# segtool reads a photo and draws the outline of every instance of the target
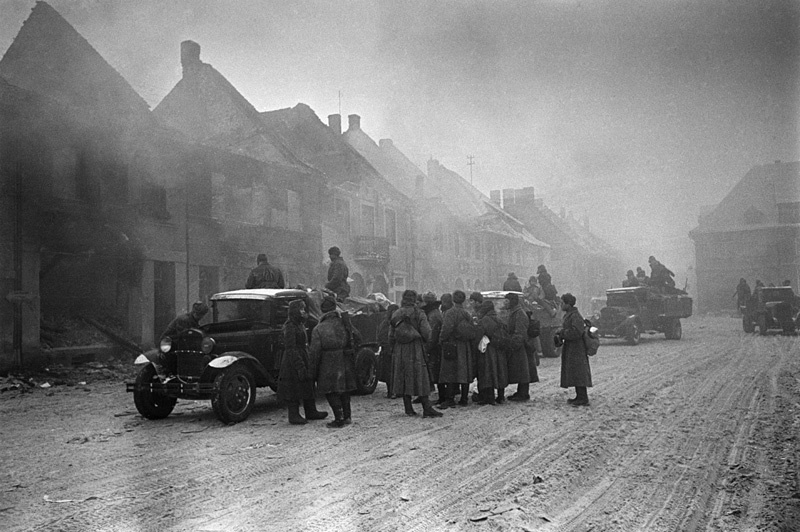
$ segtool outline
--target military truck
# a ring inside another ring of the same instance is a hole
[[[757,326],[759,335],[766,335],[770,329],[780,329],[785,334],[794,334],[796,329],[800,310],[797,297],[790,286],[782,287],[757,287],[745,306],[741,308],[742,314],[742,325],[745,333],[754,333]]]
[[[598,328],[598,334],[603,337],[625,338],[630,345],[638,345],[642,333],[664,333],[666,339],[680,340],[682,336],[681,318],[686,318],[692,315],[692,298],[681,290],[670,288],[657,288],[646,286],[615,288],[606,291],[606,303],[592,324]]]
[[[197,329],[190,329],[172,338],[162,337],[159,348],[139,356],[134,363],[143,366],[134,383],[126,383],[126,391],[132,392],[136,408],[143,417],[150,419],[166,418],[172,411],[178,399],[209,400],[217,417],[225,423],[241,422],[249,417],[256,399],[256,388],[268,386],[276,391],[281,359],[284,348],[281,330],[287,318],[289,302],[300,299],[306,302],[309,318],[306,324],[309,335],[321,316],[318,297],[304,290],[288,289],[247,289],[219,293],[211,296],[211,321]],[[372,394],[377,384],[377,344],[374,340],[375,323],[384,319],[386,312],[369,314],[357,312],[351,321],[361,334],[362,342],[355,354],[358,394]],[[164,383],[155,369],[161,358],[160,353],[173,352],[177,362],[176,378]],[[343,306],[339,311],[348,312]]]

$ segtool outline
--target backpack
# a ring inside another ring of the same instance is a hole
[[[593,356],[597,353],[600,343],[599,337],[595,333],[591,332],[591,323],[589,320],[585,320],[585,324],[586,326],[583,333],[583,342],[588,356]]]

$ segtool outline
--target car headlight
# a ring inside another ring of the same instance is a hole
[[[172,342],[171,338],[169,337],[165,337],[161,339],[160,346],[160,351],[163,353],[167,353],[171,350]]]
[[[202,353],[206,354],[210,354],[213,350],[215,345],[215,341],[210,337],[204,337],[201,343],[201,349]]]

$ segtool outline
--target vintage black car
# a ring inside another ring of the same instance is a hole
[[[666,293],[647,286],[616,288],[606,291],[607,302],[593,322],[598,329],[598,334],[602,337],[623,337],[632,345],[638,345],[642,333],[664,333],[667,339],[679,340],[682,336],[681,318],[692,316],[692,298],[680,290],[672,289]]]
[[[785,334],[794,334],[797,324],[798,314],[800,310],[796,296],[791,287],[785,287],[757,287],[744,308],[742,308],[742,324],[744,332],[749,333],[755,332],[757,326],[759,335],[766,335],[770,329],[780,329]]]
[[[143,417],[150,419],[165,418],[171,413],[178,399],[211,400],[213,411],[222,422],[231,423],[243,421],[250,415],[256,396],[256,388],[268,386],[276,391],[283,346],[282,328],[287,318],[289,302],[298,299],[306,301],[309,314],[308,326],[309,335],[321,316],[318,303],[307,291],[291,289],[251,289],[218,293],[210,298],[211,321],[197,329],[191,329],[174,338],[163,338],[160,347],[162,353],[172,351],[177,360],[177,378],[163,384],[153,363],[158,361],[159,353],[155,350],[139,356],[135,362],[143,366],[134,383],[126,383],[127,392],[133,392],[136,408]],[[367,330],[356,353],[358,394],[371,394],[377,385],[376,364],[378,346]],[[353,323],[357,326],[365,319],[356,317]]]

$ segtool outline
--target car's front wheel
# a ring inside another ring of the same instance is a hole
[[[641,332],[637,323],[633,323],[628,326],[625,338],[630,345],[638,345],[640,341]]]
[[[256,387],[254,378],[250,370],[239,362],[223,370],[215,379],[215,388],[216,392],[212,398],[212,407],[217,417],[224,423],[237,423],[245,420],[251,413],[256,398]]]
[[[370,348],[366,347],[359,350],[356,355],[356,374],[357,386],[356,395],[367,395],[372,394],[375,390],[378,382],[376,357],[375,352]]]
[[[133,391],[134,402],[138,412],[144,417],[148,419],[162,419],[167,417],[173,410],[177,402],[177,398],[168,396],[158,392],[153,392],[150,385],[153,383],[161,383],[154,365],[147,363],[140,371],[136,378],[134,393]]]

